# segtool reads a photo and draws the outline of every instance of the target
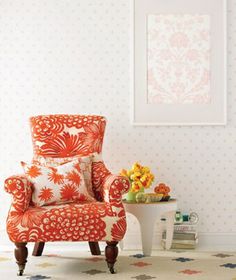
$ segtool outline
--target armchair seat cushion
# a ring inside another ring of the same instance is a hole
[[[19,213],[13,208],[10,210],[7,222],[7,231],[10,239],[14,242],[36,242],[59,241],[105,241],[122,240],[126,230],[126,222],[124,209],[122,203],[114,205],[104,202],[92,202],[88,203],[74,203],[63,205],[58,205],[38,207],[30,207],[23,213]]]

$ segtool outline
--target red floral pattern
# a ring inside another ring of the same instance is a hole
[[[30,120],[35,156],[56,157],[68,157],[78,155],[83,156],[96,152],[100,153],[102,149],[103,138],[106,124],[105,118],[101,116],[90,116],[68,115],[50,115],[46,116],[42,116],[32,117]]]
[[[85,126],[84,129],[85,133],[83,134],[82,135],[82,140],[85,146],[91,147],[89,149],[89,152],[93,152],[95,151],[99,153],[101,152],[102,148],[103,138],[105,130],[105,126],[106,124],[105,122],[101,122],[97,124],[95,123],[88,125],[90,126]]]
[[[13,242],[84,241],[110,241],[114,240],[118,241],[122,239],[126,230],[126,221],[124,208],[121,200],[122,196],[129,188],[129,182],[125,177],[112,175],[101,159],[92,163],[92,189],[97,200],[96,202],[87,202],[73,203],[62,205],[55,205],[40,207],[30,206],[32,194],[32,184],[27,180],[25,176],[15,176],[8,178],[5,182],[5,190],[13,195],[13,202],[8,215],[7,224],[7,231],[10,238]],[[37,116],[30,119],[32,130],[32,134],[34,149],[34,159],[36,160],[41,156],[54,158],[80,156],[87,156],[93,153],[101,153],[102,149],[102,145],[106,122],[104,117],[98,116],[55,115]],[[73,196],[75,191],[71,186],[74,182],[78,182],[79,178],[72,173],[66,175],[69,182],[65,187],[62,194],[66,199]],[[48,179],[53,182],[61,182],[65,179],[58,175],[58,174],[52,166]],[[50,190],[46,190],[41,194],[41,198],[45,200],[50,199]],[[30,175],[37,176],[38,170],[31,170]],[[75,167],[80,171],[80,166]]]
[[[105,166],[103,162],[99,161],[100,162],[93,162],[92,167],[92,179],[93,191],[98,201],[103,201],[103,183],[105,179],[110,173],[106,167]]]
[[[91,203],[77,204],[73,203],[64,205],[60,205],[40,207],[29,207],[24,214],[20,214],[14,210],[10,211],[7,223],[7,231],[11,240],[15,242],[56,241],[97,241],[102,240],[107,241],[116,240],[118,241],[122,239],[126,230],[126,222],[125,217],[119,218],[117,217],[112,209],[112,205],[104,202],[95,202]],[[113,223],[108,228],[112,228],[111,232],[107,232],[107,221],[108,216]]]
[[[128,179],[122,176],[113,175],[109,175],[104,181],[103,183],[104,185],[103,190],[102,188],[104,200],[110,203],[117,204],[119,204],[120,203],[122,199],[122,195],[129,190],[130,185]]]
[[[51,137],[55,138],[54,137],[63,131],[64,126],[62,122],[57,121],[57,118],[55,118],[48,116],[44,116],[40,117],[33,117],[30,119],[32,128],[33,128],[32,135],[32,137],[36,140],[44,140],[51,136]]]
[[[112,236],[113,240],[121,240],[123,237],[125,231],[126,233],[126,221],[125,217],[121,217],[123,218],[119,219],[117,223],[113,225],[111,232],[112,232]]]
[[[17,212],[21,213],[25,211],[29,206],[31,200],[32,194],[32,185],[27,179],[25,175],[15,175],[17,176],[12,176],[5,180],[5,184],[4,187],[6,191],[7,192],[13,195],[13,200],[12,205],[15,209]]]
[[[43,156],[58,157],[67,157],[76,155],[81,154],[79,155],[83,156],[88,154],[88,146],[83,144],[80,138],[80,135],[72,135],[67,132],[63,132],[63,134],[62,135],[58,135],[57,138],[45,139],[44,142],[45,144],[40,147],[41,153],[39,154]]]
[[[14,226],[18,224],[19,224],[23,227],[26,227],[31,228],[35,226],[40,226],[41,222],[42,215],[41,213],[44,208],[40,207],[30,207],[21,215],[16,211],[11,211],[10,216],[11,217],[10,221]]]
[[[49,201],[53,199],[53,191],[52,189],[47,187],[43,187],[40,191],[39,196],[38,195],[39,200],[44,202],[45,205],[48,201]]]

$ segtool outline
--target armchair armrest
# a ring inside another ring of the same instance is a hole
[[[25,175],[15,175],[6,179],[4,185],[5,191],[11,194],[13,198],[12,205],[18,213],[19,212],[24,212],[29,206],[31,200],[32,192],[32,183],[29,182]]]
[[[103,195],[104,201],[111,203],[117,203],[121,202],[122,198],[123,193],[124,194],[129,190],[130,186],[129,180],[125,177],[124,176],[114,175],[111,174],[105,178],[103,182]]]
[[[113,175],[106,167],[103,161],[99,161],[97,162],[93,162],[92,171],[92,178],[93,190],[97,199],[101,201],[103,201],[111,203],[117,203],[121,202],[122,199],[122,195],[128,191],[130,186],[129,180],[125,177],[117,175]]]

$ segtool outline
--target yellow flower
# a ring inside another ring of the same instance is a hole
[[[128,170],[127,172],[127,176],[130,178],[132,177],[130,176],[134,173],[133,172],[132,170]]]
[[[140,191],[141,187],[136,183],[133,182],[131,185],[131,188],[132,192],[136,192]]]
[[[143,186],[142,182],[138,181],[136,183],[138,184],[140,188],[143,187]]]
[[[143,182],[143,187],[145,188],[149,188],[151,186],[149,185],[148,184],[145,180],[145,182]]]
[[[123,169],[120,171],[120,175],[123,176],[128,177],[127,170]]]
[[[148,167],[143,167],[142,170],[143,173],[150,173],[150,168]]]
[[[151,172],[149,167],[145,166],[143,166],[137,162],[133,164],[131,169],[129,170],[122,169],[120,173],[122,175],[128,177],[131,183],[131,189],[129,189],[133,192],[137,192],[140,191],[141,188],[149,188],[154,180],[154,176]]]
[[[145,182],[147,178],[147,175],[143,175],[140,179],[141,182]]]
[[[152,180],[148,180],[147,183],[147,187],[149,188],[151,186],[152,182]]]
[[[139,172],[134,172],[130,177],[131,180],[136,180],[138,178],[139,179],[142,174]]]
[[[142,168],[142,166],[137,162],[133,164],[132,169],[134,172],[140,172]]]

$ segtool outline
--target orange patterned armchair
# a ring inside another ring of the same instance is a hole
[[[71,203],[60,205],[41,206],[41,207],[34,206],[31,199],[32,195],[32,183],[30,183],[25,175],[20,175],[12,176],[5,180],[5,190],[12,195],[12,203],[7,220],[7,232],[11,241],[16,244],[15,256],[19,269],[18,275],[22,275],[27,261],[28,250],[26,246],[28,242],[35,242],[33,256],[41,256],[45,242],[60,241],[84,241],[89,242],[91,253],[97,255],[101,253],[98,245],[98,241],[106,241],[107,245],[105,251],[106,260],[111,273],[114,273],[114,265],[118,252],[117,243],[123,239],[126,229],[126,221],[125,212],[122,203],[122,196],[129,188],[129,181],[124,177],[110,174],[104,163],[101,159],[93,161],[91,174],[92,178],[92,187],[96,200],[95,202],[83,203]],[[101,154],[106,121],[104,117],[100,116],[66,115],[43,115],[30,118],[31,129],[34,152],[34,160],[41,158],[50,158],[54,159],[78,156],[85,156],[93,154]]]

